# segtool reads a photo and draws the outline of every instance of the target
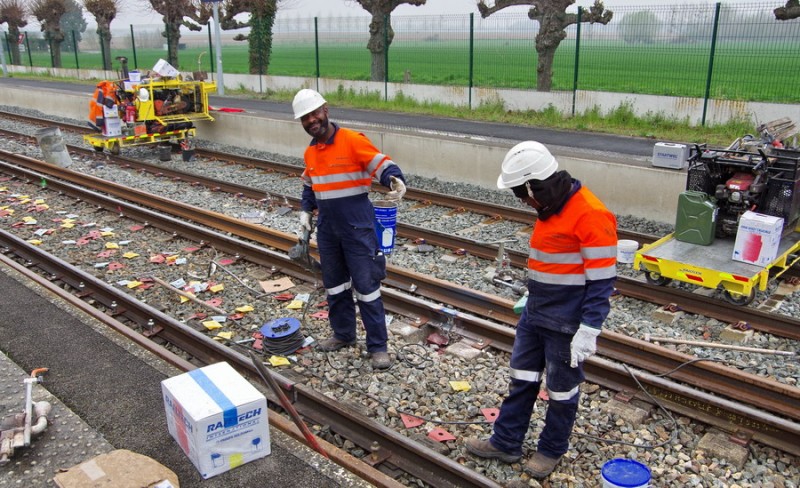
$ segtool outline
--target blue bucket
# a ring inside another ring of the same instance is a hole
[[[605,463],[602,468],[601,472],[603,483],[603,488],[648,488],[651,477],[651,473],[648,467],[641,463],[633,460],[619,458],[611,460]]]
[[[392,252],[395,242],[397,215],[397,202],[391,201],[381,200],[373,202],[375,213],[375,225],[379,248],[384,255],[388,255]]]

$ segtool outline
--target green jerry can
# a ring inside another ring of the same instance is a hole
[[[684,242],[702,245],[709,245],[713,243],[715,236],[715,229],[718,210],[716,199],[703,192],[695,191],[684,191],[679,195],[677,216],[675,227],[675,239]]]

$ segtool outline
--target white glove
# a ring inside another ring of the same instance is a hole
[[[302,211],[300,215],[300,222],[302,230],[308,230],[308,232],[312,232],[312,212]]]
[[[390,185],[391,191],[387,194],[386,199],[392,201],[400,201],[403,197],[406,192],[406,187],[402,180],[394,176],[389,177],[391,180]]]
[[[596,352],[596,337],[600,334],[601,330],[584,324],[581,324],[578,330],[571,341],[570,354],[571,358],[570,367],[577,368],[578,364],[583,362]]]

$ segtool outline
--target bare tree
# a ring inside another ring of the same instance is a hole
[[[787,0],[786,5],[782,7],[777,8],[773,10],[776,20],[789,20],[797,18],[800,18],[800,0]]]
[[[537,91],[550,91],[552,87],[552,67],[555,54],[560,42],[566,38],[565,28],[578,22],[578,14],[567,14],[566,9],[576,1],[574,0],[495,0],[492,6],[488,6],[486,0],[478,0],[478,8],[481,16],[485,18],[498,11],[511,6],[531,6],[528,17],[539,22],[540,28],[536,38],[536,50],[538,55],[537,74]],[[596,0],[589,10],[581,16],[581,22],[608,24],[614,14],[604,8],[602,1]]]
[[[193,31],[198,31],[202,29],[201,25],[207,24],[212,12],[210,3],[202,3],[198,0],[148,0],[154,11],[162,15],[165,30],[162,34],[167,40],[168,54],[167,61],[178,69],[178,52],[180,37],[180,27],[184,26]]]
[[[66,37],[60,25],[61,19],[67,11],[68,7],[65,0],[32,0],[30,8],[33,15],[40,23],[42,32],[49,45],[53,67],[58,68],[62,67],[61,58],[61,45],[64,41]]]
[[[11,64],[20,65],[20,51],[19,47],[20,29],[27,25],[26,19],[29,14],[25,6],[25,0],[0,0],[0,24],[6,23],[8,26],[8,31],[11,59]]]
[[[370,36],[367,47],[371,54],[371,81],[383,81],[387,75],[386,70],[385,54],[392,42],[394,33],[391,27],[390,16],[391,12],[400,5],[407,4],[415,6],[425,5],[427,0],[356,0],[362,7],[370,13],[372,17],[369,28]]]
[[[111,57],[111,33],[110,24],[119,12],[121,5],[121,0],[84,0],[84,6],[88,12],[94,16],[97,24],[97,32],[100,42],[103,59],[103,66],[105,70],[110,70],[112,66]]]

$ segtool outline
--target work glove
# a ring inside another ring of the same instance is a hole
[[[392,201],[400,201],[403,197],[406,192],[406,187],[402,180],[394,176],[390,176],[390,185],[391,191],[387,194],[386,199]]]
[[[584,324],[581,324],[578,330],[571,341],[570,352],[571,361],[570,362],[570,367],[577,368],[579,363],[582,363],[596,352],[596,337],[600,334],[601,330]]]
[[[300,217],[300,221],[301,227],[304,231],[308,231],[310,234],[313,230],[312,219],[312,213],[307,211],[301,211]]]

